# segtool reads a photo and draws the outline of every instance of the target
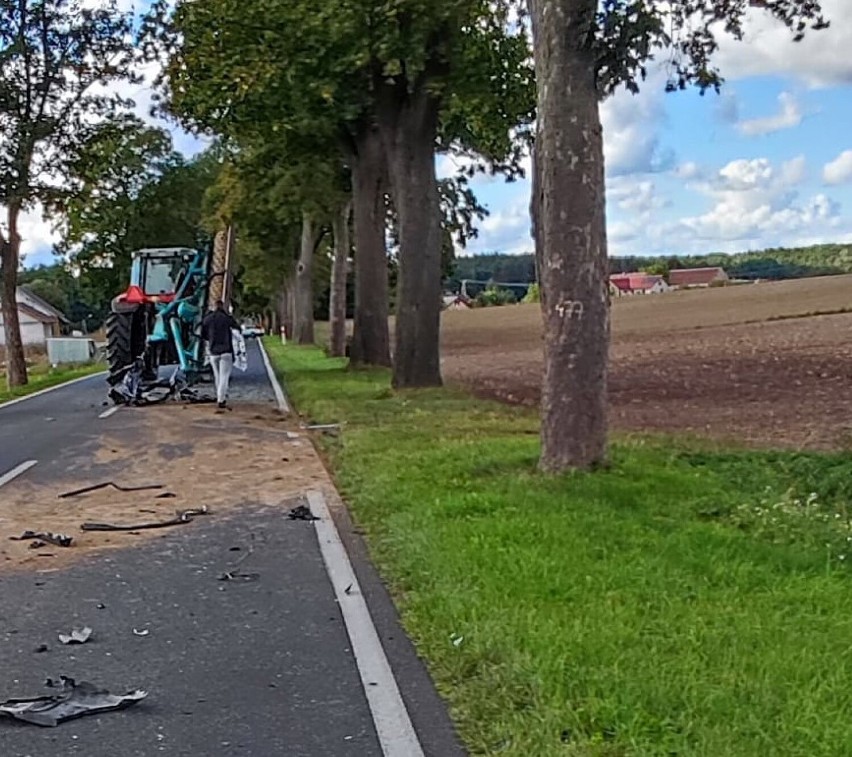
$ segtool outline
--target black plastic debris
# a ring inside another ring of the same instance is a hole
[[[155,499],[168,499],[175,498],[178,496],[172,492],[164,492],[156,496]]]
[[[40,549],[46,546],[46,542],[39,540],[35,540],[29,543],[29,549]]]
[[[288,519],[293,520],[314,521],[319,519],[318,517],[314,516],[308,507],[304,505],[300,505],[288,511]]]
[[[86,531],[136,531],[148,529],[154,529],[179,525],[192,522],[193,517],[206,514],[210,511],[204,506],[201,508],[189,509],[180,511],[176,511],[176,515],[173,519],[137,524],[115,524],[86,522],[81,525],[81,530]]]
[[[90,640],[93,633],[93,629],[87,626],[81,629],[73,629],[70,634],[59,634],[58,637],[61,643],[66,645],[73,644],[83,644]]]
[[[21,541],[33,540],[51,544],[62,547],[71,547],[73,542],[73,538],[63,534],[56,534],[49,532],[38,532],[26,530],[19,536],[10,536],[9,540]],[[44,544],[39,545],[44,547]]]
[[[23,699],[11,699],[0,703],[0,716],[5,716],[35,725],[46,727],[55,727],[63,722],[87,715],[122,709],[133,705],[147,697],[147,692],[139,689],[118,696],[87,682],[76,683],[74,679],[62,676],[58,683],[48,680],[46,685],[52,688],[61,687],[59,693],[47,696]]]
[[[164,484],[157,484],[129,487],[125,487],[112,481],[109,481],[63,493],[59,495],[59,498],[70,498],[93,492],[104,488],[111,487],[123,493],[156,490],[164,489]]]
[[[44,644],[40,644],[39,646],[34,649],[34,652],[38,654],[45,653],[49,651],[49,649],[48,645]]]

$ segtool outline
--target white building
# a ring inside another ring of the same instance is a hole
[[[60,335],[61,324],[68,322],[64,315],[58,310],[23,286],[17,289],[17,301],[22,340],[25,346],[46,346],[47,338]],[[0,312],[0,347],[5,344],[4,322],[2,312]]]

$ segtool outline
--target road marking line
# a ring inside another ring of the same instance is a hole
[[[307,497],[311,511],[319,520],[314,522],[320,548],[333,589],[344,619],[363,687],[371,712],[384,757],[424,757],[424,753],[411,721],[348,556],[322,494],[317,491],[309,491]]]
[[[272,385],[275,395],[279,410],[283,413],[290,413],[290,407],[278,378],[274,371],[270,360],[263,344],[262,339],[258,338],[257,340],[269,379]]]
[[[107,371],[103,371],[74,379],[42,390],[37,391],[19,398],[12,399],[4,402],[0,402],[0,411],[9,407],[25,401],[30,400],[56,390],[68,387],[77,383],[106,375]]]
[[[99,419],[104,419],[108,418],[117,412],[120,408],[120,406],[114,406],[99,414]]]
[[[1,487],[9,483],[33,467],[37,464],[37,460],[29,460],[15,467],[0,477],[0,487]]]

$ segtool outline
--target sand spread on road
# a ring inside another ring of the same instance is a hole
[[[270,411],[268,405],[236,404],[232,411],[220,413],[212,405],[168,405],[124,410],[112,417],[122,422],[108,424],[95,455],[75,460],[67,477],[49,484],[33,484],[26,475],[3,488],[0,504],[0,570],[18,569],[51,571],[96,551],[132,546],[144,539],[160,538],[179,529],[192,530],[194,523],[136,532],[84,532],[79,529],[83,522],[126,524],[165,520],[174,516],[176,510],[208,506],[210,514],[198,517],[208,518],[249,505],[280,506],[283,518],[296,497],[310,489],[329,491],[334,487],[308,435],[298,428],[298,421]],[[63,548],[49,544],[37,549],[30,548],[31,542],[9,540],[26,530],[62,533],[73,536],[73,547]],[[161,490],[122,493],[110,488],[66,499],[58,498],[61,493],[111,480],[124,486],[165,485]],[[158,498],[164,491],[174,493],[175,498]]]

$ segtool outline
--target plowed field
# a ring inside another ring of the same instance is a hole
[[[844,276],[625,298],[614,300],[610,414],[613,428],[629,431],[683,432],[765,446],[813,448],[846,448],[852,444],[852,277]],[[443,314],[443,361],[445,378],[471,387],[476,393],[514,403],[537,404],[541,371],[541,329],[538,305],[520,305]]]

